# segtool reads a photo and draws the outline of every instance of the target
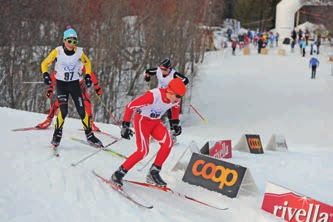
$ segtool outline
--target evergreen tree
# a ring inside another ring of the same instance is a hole
[[[246,28],[255,29],[259,29],[260,31],[267,30],[274,28],[275,24],[275,16],[276,6],[281,0],[268,0],[264,1],[260,0],[239,0],[236,6],[235,11],[235,18],[241,22],[241,26]]]

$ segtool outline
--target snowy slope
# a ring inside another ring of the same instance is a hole
[[[188,107],[183,115],[183,133],[179,138],[180,145],[175,146],[161,173],[163,177],[173,189],[214,205],[221,207],[229,207],[229,211],[218,211],[166,193],[133,186],[128,187],[132,194],[153,205],[155,209],[149,210],[140,208],[119,195],[97,179],[90,171],[94,169],[108,179],[123,160],[106,152],[100,152],[75,167],[70,166],[96,150],[90,147],[71,140],[71,136],[85,139],[78,119],[66,119],[63,138],[60,148],[60,158],[53,158],[50,143],[53,129],[21,132],[13,132],[9,129],[32,126],[44,120],[45,115],[4,108],[0,108],[1,128],[1,140],[5,141],[0,158],[2,179],[0,183],[0,221],[57,221],[94,221],[98,222],[114,220],[129,221],[228,221],[239,222],[282,221],[260,209],[266,182],[272,181],[331,205],[333,204],[333,195],[331,187],[333,183],[332,168],[333,140],[330,134],[333,128],[332,77],[329,72],[329,65],[324,54],[319,56],[321,63],[316,80],[311,80],[308,65],[309,57],[303,58],[297,53],[278,57],[276,50],[267,55],[258,55],[252,50],[251,56],[231,56],[230,49],[218,52],[207,53],[205,62],[199,68],[199,77],[191,81],[194,86],[191,103],[209,120],[206,124]],[[241,165],[250,169],[259,191],[259,196],[242,196],[232,199],[217,193],[182,182],[183,171],[171,171],[179,157],[193,140],[200,148],[210,139],[231,139],[235,145],[244,133],[260,134],[264,147],[274,133],[285,135],[289,148],[289,152],[265,151],[264,155],[256,155],[244,152],[233,151],[233,158],[228,161]],[[152,143],[150,155],[127,174],[126,179],[144,181],[148,168],[138,171],[158,149],[157,143]],[[129,141],[123,139],[110,147],[115,150],[126,155],[131,154],[136,147],[133,139]],[[119,126],[97,123],[100,128],[119,137]],[[97,135],[107,145],[113,139],[104,135]]]

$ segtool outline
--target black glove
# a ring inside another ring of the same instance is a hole
[[[151,78],[149,74],[145,73],[144,75],[144,79],[146,82],[150,82]]]
[[[123,121],[122,124],[121,134],[122,138],[124,138],[130,140],[130,137],[133,136],[134,132],[131,130],[129,126],[130,126],[130,123],[125,121]]]
[[[170,126],[170,130],[171,130],[173,135],[175,136],[179,136],[182,132],[182,127],[180,125],[180,121],[177,119],[173,120],[169,120]]]
[[[52,83],[51,77],[50,76],[48,72],[44,72],[46,73],[43,73],[44,84],[47,85],[51,85]]]
[[[85,78],[84,76],[85,80],[85,83],[88,88],[91,87],[92,83],[91,77],[90,74],[85,74]]]
[[[47,98],[50,98],[52,96],[53,92],[54,91],[50,89],[46,91],[45,94]]]

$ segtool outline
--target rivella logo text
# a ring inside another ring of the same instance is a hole
[[[317,222],[328,222],[329,220],[330,215],[326,212],[320,212],[320,205],[318,204],[309,204],[309,208],[307,211],[304,209],[300,209],[294,208],[294,209],[288,206],[288,201],[285,201],[283,205],[284,206],[274,206],[274,210],[273,214],[282,218],[288,221],[292,221]]]
[[[208,162],[206,163],[204,160],[200,159],[193,164],[192,171],[193,175],[197,176],[201,176],[205,179],[214,181],[215,182],[219,183],[219,189],[222,189],[224,185],[229,186],[233,186],[236,182],[238,178],[238,174],[235,170],[229,169],[219,165],[216,166],[214,163]]]

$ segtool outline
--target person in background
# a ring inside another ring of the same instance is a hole
[[[189,79],[184,75],[172,68],[172,63],[170,59],[169,58],[165,58],[159,65],[157,68],[153,68],[147,69],[145,70],[144,79],[149,85],[151,78],[151,76],[156,76],[158,81],[158,88],[166,88],[171,80],[177,78],[181,79],[186,86],[189,82]],[[171,131],[175,130],[173,128],[174,122],[171,115],[171,110],[167,110],[167,114],[170,126],[170,131]],[[176,139],[176,137],[173,138]]]
[[[273,33],[274,32],[269,32],[269,36],[268,36],[270,48],[273,48],[274,44],[274,41],[275,37]]]
[[[160,118],[168,109],[172,109],[172,115],[174,123],[174,128],[176,135],[180,135],[182,131],[179,118],[180,104],[181,99],[186,93],[186,87],[183,81],[179,78],[173,78],[168,84],[167,88],[156,88],[148,91],[143,95],[135,99],[127,104],[122,122],[121,137],[129,140],[132,135],[133,137],[133,132],[130,128],[130,121],[134,112],[134,117],[133,124],[136,140],[137,150],[128,157],[112,175],[110,181],[117,186],[123,186],[123,177],[141,160],[148,155],[149,151],[150,136],[159,142],[160,148],[146,178],[146,182],[159,186],[164,187],[168,184],[160,177],[160,172],[164,163],[168,157],[174,144],[174,143],[167,129]]]
[[[262,38],[265,46],[265,48],[268,43],[268,35],[266,31],[267,30],[264,30],[261,37],[262,37]]]
[[[280,36],[278,32],[276,32],[275,37],[276,48],[277,47],[278,47],[279,38]]]
[[[244,45],[245,37],[243,33],[239,33],[238,38],[239,48],[241,51],[244,47]]]
[[[318,31],[316,41],[315,41],[317,49],[316,52],[317,50],[317,55],[319,55],[319,53],[321,42],[321,33],[322,32]]]
[[[319,60],[317,58],[313,57],[311,57],[309,62],[309,66],[311,69],[311,79],[315,79],[316,77],[316,70],[319,65]],[[314,53],[316,53],[315,50]]]
[[[301,29],[299,29],[298,34],[298,41],[300,42],[303,38],[303,30]]]
[[[295,45],[296,45],[297,35],[296,30],[294,29],[291,34],[291,38],[293,39]]]
[[[265,45],[264,40],[261,35],[258,40],[258,44],[257,42],[258,46],[258,54],[261,54],[261,51],[264,46]]]
[[[310,44],[310,55],[313,55],[314,52],[316,55],[317,51],[317,45],[316,41]]]
[[[248,34],[250,42],[251,44],[253,41],[254,36],[252,31],[250,29],[248,30]]]
[[[310,45],[310,55],[313,55],[314,45],[312,42]]]
[[[325,37],[328,41],[330,43],[331,42],[330,35],[329,36],[330,31],[328,30],[326,30],[325,33]]]
[[[227,30],[228,39],[231,43],[232,40],[231,39],[232,31],[229,27]]]
[[[259,35],[257,34],[255,35],[254,36],[253,41],[253,45],[256,46],[257,46]]]
[[[235,55],[236,47],[237,47],[237,43],[236,39],[233,39],[231,44],[232,50],[232,55]]]
[[[291,45],[290,43],[291,49],[292,54],[294,51],[295,45],[295,41],[292,37],[291,41]]]
[[[308,47],[308,44],[310,33],[308,29],[306,28],[305,34],[306,44]]]
[[[92,116],[92,110],[90,97],[88,91],[85,87],[83,78],[81,78],[80,82],[80,86],[82,91],[82,95],[84,102],[87,114],[88,114],[91,120],[91,122],[92,130],[96,132],[101,130],[94,124]],[[43,129],[48,128],[51,124],[54,117],[58,110],[59,106],[58,100],[55,100],[51,107],[48,115],[46,119],[46,120],[41,123],[37,124],[37,128]],[[55,76],[55,71],[53,71],[51,75],[52,82],[48,89],[45,93],[46,96],[49,100],[52,96],[56,79]],[[99,96],[102,94],[102,90],[94,73],[92,72],[91,71],[91,76],[94,86],[96,94]],[[85,73],[85,67],[84,66],[81,73]]]
[[[86,86],[89,87],[92,85],[91,75],[91,63],[88,57],[86,56],[81,47],[77,47],[78,41],[78,37],[76,31],[69,26],[63,35],[63,44],[53,49],[49,55],[45,58],[41,64],[41,69],[43,74],[44,84],[48,85],[52,85],[52,79],[48,72],[48,68],[55,60],[55,71],[57,99],[59,104],[59,110],[51,143],[55,147],[59,146],[62,136],[65,119],[68,113],[68,99],[70,94],[82,121],[86,136],[87,142],[98,147],[103,147],[102,143],[94,134],[92,130],[90,118],[85,109],[80,85],[81,73],[81,69],[85,66],[86,70],[84,78]]]
[[[246,34],[244,35],[245,41],[245,46],[248,46],[249,45],[249,41],[250,39],[248,35]]]
[[[300,43],[301,53],[302,57],[305,57],[306,51],[306,40],[304,36],[300,41],[299,45]]]

